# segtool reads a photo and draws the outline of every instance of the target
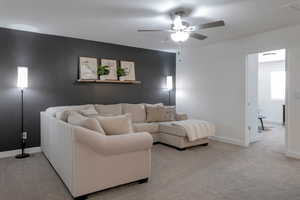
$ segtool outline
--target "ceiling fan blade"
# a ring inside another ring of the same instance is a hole
[[[140,32],[172,32],[172,30],[168,29],[141,29],[136,31]]]
[[[195,39],[202,40],[206,39],[207,37],[207,36],[196,33],[191,33],[190,36],[191,37]]]
[[[210,23],[202,24],[198,26],[198,29],[204,29],[218,27],[225,26],[225,22],[222,20],[219,21],[211,22]]]

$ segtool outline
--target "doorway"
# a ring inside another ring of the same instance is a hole
[[[285,126],[286,122],[285,118],[286,114],[286,49],[281,49],[272,51],[257,53],[248,55],[246,61],[246,142],[245,140],[246,146],[257,143],[263,144],[284,153],[286,148],[286,130]]]

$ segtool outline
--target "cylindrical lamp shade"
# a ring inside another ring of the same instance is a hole
[[[28,86],[28,68],[26,67],[18,67],[18,76],[17,87],[23,89],[27,88]]]
[[[167,76],[167,88],[168,90],[172,90],[173,88],[173,77],[171,76]]]

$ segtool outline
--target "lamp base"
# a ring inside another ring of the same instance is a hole
[[[17,159],[21,159],[25,158],[30,157],[30,154],[24,153],[23,154],[19,154],[14,157]]]

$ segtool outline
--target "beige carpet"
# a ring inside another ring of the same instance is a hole
[[[210,200],[300,200],[300,161],[286,158],[282,153],[284,149],[283,142],[283,129],[279,128],[266,132],[262,141],[252,144],[250,148],[241,148],[237,146],[217,142],[213,142],[207,147],[197,147],[181,152],[171,148],[161,145],[155,145],[153,149],[152,176],[149,182],[141,185],[134,183],[100,192],[90,196],[89,199],[98,200]],[[42,154],[36,154],[28,159],[22,161],[11,158],[0,160],[0,200],[56,200],[71,199],[70,195],[47,161]]]

